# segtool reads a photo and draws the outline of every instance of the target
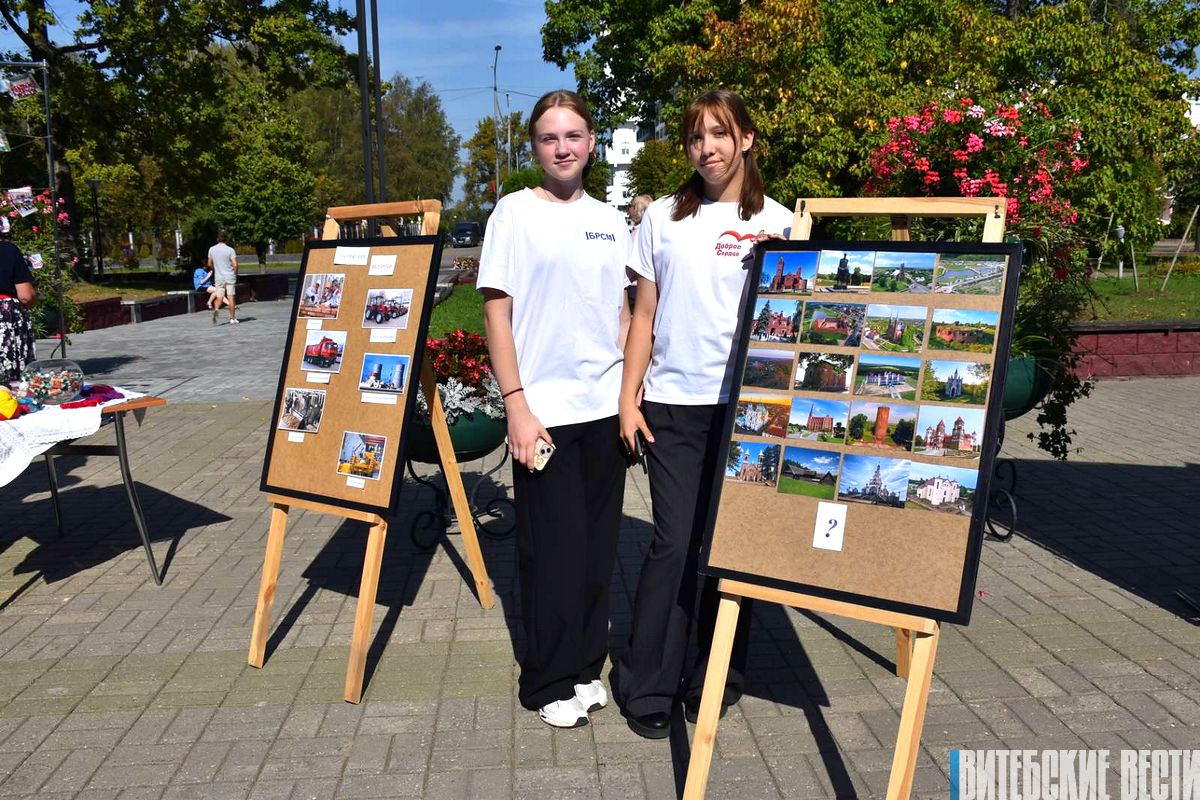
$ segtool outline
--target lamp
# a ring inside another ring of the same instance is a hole
[[[92,272],[94,277],[100,277],[103,273],[103,258],[100,251],[101,245],[101,239],[98,209],[98,190],[101,184],[100,179],[90,178],[85,181],[91,190],[93,205],[93,235],[94,241],[92,249]]]

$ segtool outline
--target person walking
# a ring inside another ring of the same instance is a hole
[[[235,300],[238,271],[237,257],[233,248],[228,245],[228,233],[222,229],[218,234],[217,241],[208,251],[207,266],[214,272],[214,282],[212,323],[216,325],[222,300],[227,304],[229,311],[230,325],[238,324],[235,312]]]
[[[609,594],[620,521],[626,465],[618,434],[617,400],[620,387],[623,335],[628,319],[624,292],[629,241],[621,213],[584,193],[583,178],[596,144],[591,115],[583,99],[572,91],[553,91],[538,100],[531,113],[528,133],[544,176],[540,186],[503,196],[488,221],[476,286],[484,295],[484,315],[491,365],[505,401],[513,471],[520,601],[526,648],[520,659],[519,701],[552,727],[579,727],[609,701],[600,674],[608,654]],[[549,452],[553,453],[542,469],[536,469]]]
[[[645,442],[654,526],[652,542],[643,563],[634,601],[628,647],[615,662],[612,681],[615,695],[631,730],[647,738],[666,738],[673,709],[682,694],[686,716],[693,721],[699,704],[718,600],[715,580],[705,580],[697,607],[698,557],[709,508],[709,492],[725,435],[722,425],[733,378],[733,345],[756,241],[789,230],[793,214],[765,195],[754,152],[756,130],[742,99],[724,90],[703,93],[686,109],[681,134],[693,173],[675,193],[651,203],[642,219],[629,266],[638,276],[637,296],[626,347],[620,402],[621,437],[631,453]],[[750,612],[745,608],[740,618],[722,709],[740,700]],[[689,671],[685,663],[692,629],[697,628],[700,659]]]

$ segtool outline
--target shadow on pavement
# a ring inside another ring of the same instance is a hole
[[[102,376],[114,371],[118,368],[130,363],[141,360],[141,356],[133,355],[117,355],[78,359],[74,359],[87,377],[91,380],[97,377]]]
[[[43,459],[39,458],[17,479],[3,489],[4,506],[10,515],[0,533],[0,553],[6,550],[19,539],[28,537],[38,543],[12,571],[16,574],[32,573],[42,576],[47,583],[58,581],[111,560],[131,550],[142,552],[142,542],[137,532],[123,485],[120,481],[108,486],[80,486],[80,478],[72,473],[87,462],[84,456],[64,456],[54,459],[59,478],[64,534],[60,537],[57,533]],[[156,553],[160,571],[166,576],[180,540],[189,530],[228,521],[231,517],[134,480],[151,542],[170,541],[165,557]]]
[[[1016,494],[1019,516],[1015,532],[1066,560],[1123,589],[1178,615],[1195,616],[1175,595],[1176,590],[1200,587],[1200,550],[1197,546],[1196,508],[1200,507],[1200,464],[1190,463],[1183,467],[1128,464],[1016,460],[1018,479]]]

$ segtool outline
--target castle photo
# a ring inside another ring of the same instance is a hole
[[[919,359],[889,355],[864,353],[860,358],[853,391],[855,395],[882,397],[893,399],[916,400],[920,363]]]
[[[982,437],[985,420],[985,410],[981,408],[958,408],[926,405],[921,407],[912,449],[914,453],[920,453],[925,455],[961,458],[977,458],[982,448]]]
[[[828,292],[866,293],[870,291],[875,257],[875,251],[835,250],[821,250],[817,272],[817,292]]]
[[[751,340],[784,343],[795,343],[799,332],[801,312],[801,302],[774,298],[759,298],[756,303],[751,328]]]
[[[941,294],[949,293],[964,294],[1000,294],[1005,270],[1007,264],[1007,257],[1001,255],[955,254],[943,254],[934,275],[934,291]]]
[[[972,513],[978,477],[977,470],[916,462],[912,462],[909,473],[906,508],[917,508],[951,514],[968,516]]]
[[[791,400],[790,414],[787,427],[787,438],[841,444],[845,441],[849,404],[845,402],[801,397],[796,397]]]
[[[991,352],[995,342],[999,316],[998,312],[966,309],[934,309],[929,342],[930,349],[937,349],[987,353]]]
[[[744,395],[739,398],[735,414],[734,431],[740,434],[775,436],[782,438],[786,436],[791,404],[789,398],[763,395]]]
[[[729,481],[770,486],[775,485],[779,462],[780,446],[734,440],[730,442],[724,478]]]
[[[866,325],[862,342],[864,349],[868,350],[902,352],[917,352],[923,347],[927,309],[923,306],[908,306],[873,304],[867,308]]]
[[[790,388],[793,362],[793,353],[787,350],[749,349],[743,376],[743,386],[760,388],[785,390]]]
[[[799,341],[804,343],[856,347],[860,345],[866,311],[865,304],[850,303],[815,302],[810,301],[805,304]]]
[[[778,488],[781,493],[796,494],[825,499],[833,499],[837,482],[840,457],[837,452],[795,447],[784,447],[779,473]]]
[[[922,379],[920,400],[966,404],[985,405],[990,379],[991,366],[987,363],[941,360],[926,360],[925,371]]]
[[[934,270],[937,254],[933,253],[902,253],[881,251],[876,253],[871,286],[871,292],[890,292],[924,294],[932,292],[934,280]]]
[[[854,356],[850,355],[806,352],[800,351],[798,358],[794,382],[794,389],[801,390],[840,393],[848,393],[850,388],[850,378],[854,363]]]
[[[793,252],[771,251],[764,255],[763,267],[758,290],[760,294],[810,294],[814,287],[818,255],[817,251],[803,251]]]
[[[904,404],[856,401],[851,404],[847,426],[847,445],[866,445],[883,448],[907,450],[911,447],[917,416],[917,406]]]
[[[838,494],[838,500],[899,508],[903,508],[907,494],[909,472],[912,462],[907,459],[896,459],[847,454],[843,459],[842,472]]]

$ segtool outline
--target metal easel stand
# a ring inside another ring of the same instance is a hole
[[[471,489],[468,498],[471,513],[476,528],[490,538],[499,539],[508,536],[515,528],[515,504],[497,491],[482,507],[476,498],[486,479],[500,470],[509,459],[509,449],[505,443],[502,455],[497,464],[480,475]],[[425,510],[415,516],[410,527],[410,536],[415,546],[423,551],[433,549],[438,541],[447,531],[452,521],[449,508],[447,490],[433,481],[423,478],[416,474],[412,460],[408,459],[407,464],[408,471],[413,480],[434,492],[435,510]],[[498,525],[487,524],[496,519],[507,521]]]
[[[1016,463],[1013,459],[997,457],[994,462],[993,478],[988,500],[988,513],[984,523],[987,535],[999,541],[1006,542],[1011,538],[1016,527],[1018,516],[1015,496],[1018,479]],[[1006,422],[1002,417],[997,446],[997,452],[1003,446]]]

